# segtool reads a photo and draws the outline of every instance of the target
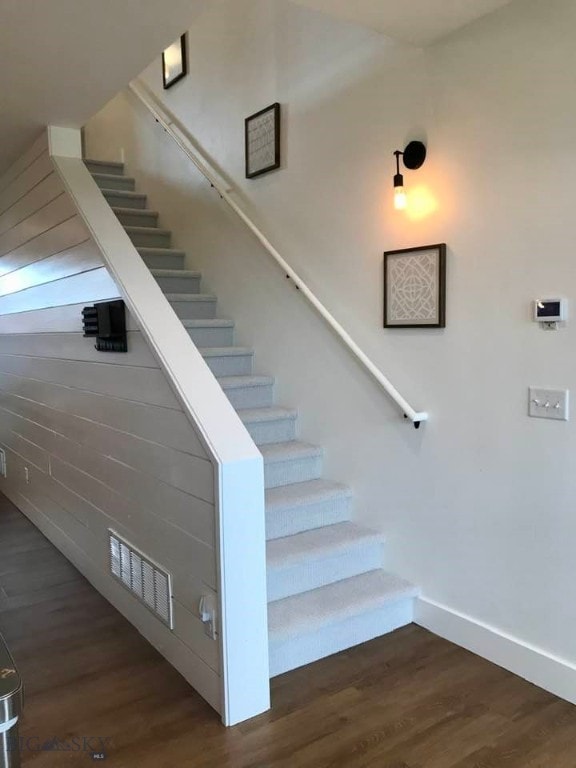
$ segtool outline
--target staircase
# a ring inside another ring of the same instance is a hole
[[[383,539],[379,534],[351,522],[352,493],[348,487],[322,478],[322,449],[297,439],[297,412],[274,404],[274,378],[253,373],[253,349],[234,346],[234,322],[217,317],[217,298],[201,292],[201,274],[185,269],[185,252],[171,248],[171,232],[158,226],[158,213],[146,209],[146,196],[136,192],[134,179],[125,176],[123,164],[86,160],[86,166],[226,394],[263,455],[265,473],[270,675],[274,676],[387,633],[412,621],[414,600],[418,591],[410,584],[382,570]]]

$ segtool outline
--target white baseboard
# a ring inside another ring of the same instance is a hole
[[[421,598],[416,602],[415,623],[448,640],[506,669],[540,687],[576,705],[576,665],[485,623],[428,599]]]

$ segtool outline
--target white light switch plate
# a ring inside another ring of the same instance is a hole
[[[529,416],[531,417],[567,421],[569,420],[569,390],[551,389],[544,388],[530,387],[529,392]]]

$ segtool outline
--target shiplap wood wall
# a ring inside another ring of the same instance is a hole
[[[0,488],[194,685],[216,710],[222,711],[219,643],[206,635],[198,614],[199,597],[216,593],[214,466],[133,319],[129,319],[129,353],[123,354],[98,353],[92,340],[82,336],[81,309],[87,304],[120,296],[87,230],[53,168],[45,135],[0,179],[0,443],[7,453],[7,478],[0,478]],[[108,528],[113,528],[173,574],[175,629],[171,632],[109,575]]]

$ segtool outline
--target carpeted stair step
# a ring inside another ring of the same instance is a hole
[[[135,226],[124,226],[125,230],[134,244],[138,248],[165,248],[169,249],[171,246],[171,231],[169,230],[151,227]]]
[[[195,344],[198,348],[211,347],[215,346],[222,347],[234,345],[234,322],[227,319],[214,318],[208,319],[182,320],[182,323]]]
[[[380,534],[349,522],[345,522],[270,541],[267,544],[267,581],[268,601],[271,602],[315,589],[380,568],[382,564],[383,546],[384,540]]]
[[[131,226],[153,228],[158,227],[159,212],[141,209],[128,208],[113,206],[112,209],[122,225],[125,227]]]
[[[238,414],[256,444],[261,445],[296,440],[296,431],[297,411],[279,407],[262,408],[238,410]]]
[[[214,318],[216,313],[217,300],[215,296],[210,294],[164,294],[180,319],[201,319]]]
[[[200,289],[201,273],[196,271],[179,269],[151,269],[152,274],[164,292],[173,293],[198,293]]]
[[[124,173],[124,164],[119,162],[92,160],[86,159],[84,162],[89,172],[93,174],[98,173],[108,175],[113,175],[122,176]]]
[[[413,608],[417,590],[409,583],[379,569],[304,593],[270,603],[268,608],[270,672],[272,677],[388,633],[413,621]]]
[[[116,190],[135,191],[135,182],[134,178],[128,177],[122,175],[98,173],[100,172],[91,174],[99,187],[103,190]]]
[[[281,443],[265,445],[260,447],[264,462],[265,489],[273,488],[294,483],[300,483],[319,478],[322,472],[323,451],[321,447],[298,441],[290,441]]]
[[[274,378],[267,376],[259,376],[254,375],[250,376],[221,377],[217,380],[234,408],[241,409],[267,407],[272,405],[273,397]]]
[[[347,486],[322,479],[318,479],[306,482],[266,490],[266,535],[268,540],[289,536],[306,531],[347,521],[351,518],[352,490]]]
[[[170,248],[146,247],[137,247],[138,252],[149,269],[172,269],[176,270],[184,268],[186,255],[184,251]]]
[[[111,207],[118,207],[134,209],[145,209],[147,205],[147,196],[144,194],[123,190],[108,189],[102,188],[101,191]]]
[[[252,349],[241,347],[222,347],[220,348],[202,348],[201,353],[214,375],[218,377],[251,375],[253,367],[253,359],[254,353]]]

